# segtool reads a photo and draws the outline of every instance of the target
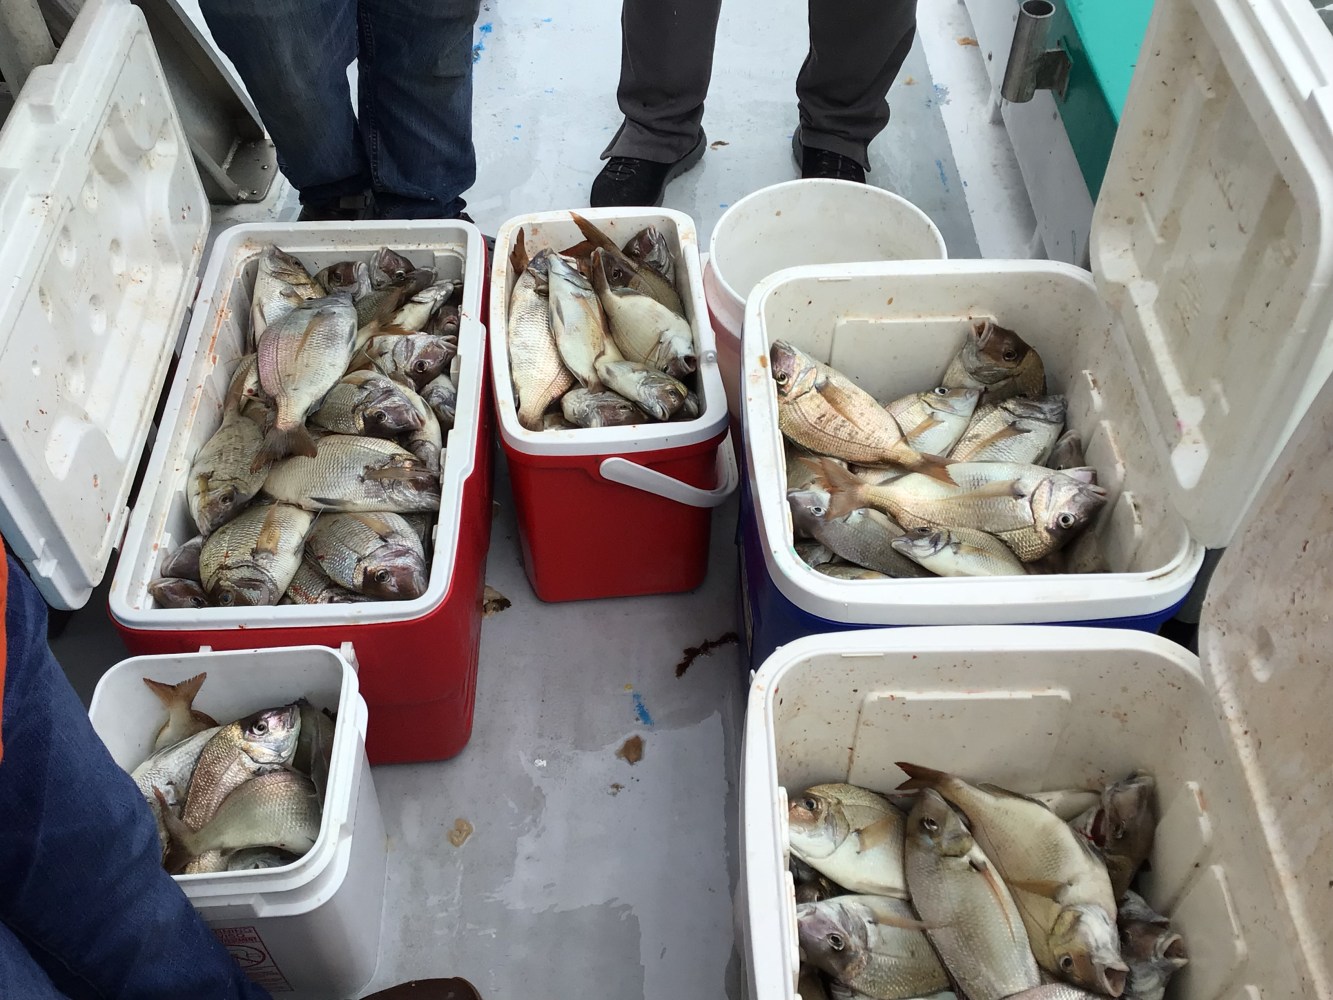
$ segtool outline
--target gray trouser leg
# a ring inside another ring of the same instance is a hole
[[[915,33],[917,0],[809,0],[810,50],[797,78],[796,90],[798,99],[801,142],[808,147],[825,149],[850,157],[868,169],[867,147],[890,120],[886,95],[911,48]]]
[[[617,97],[625,121],[601,157],[628,156],[660,162],[674,162],[689,153],[700,140],[704,102],[711,76],[713,53],[721,0],[624,0],[622,10],[622,65]]]

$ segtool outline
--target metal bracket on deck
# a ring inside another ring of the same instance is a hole
[[[1050,0],[1025,0],[1020,7],[1013,41],[1001,88],[1002,99],[1015,103],[1023,103],[1032,100],[1037,90],[1050,90],[1062,100],[1066,93],[1072,60],[1062,48],[1047,49],[1051,19],[1056,11]]]

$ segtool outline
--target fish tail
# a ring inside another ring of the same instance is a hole
[[[894,763],[909,776],[909,780],[898,786],[898,791],[936,787],[942,784],[948,777],[947,773],[902,761]]]
[[[206,673],[202,673],[173,685],[157,681],[146,677],[142,678],[143,682],[162,702],[169,711],[177,705],[182,705],[189,710],[206,677]]]
[[[312,457],[317,456],[317,445],[304,425],[299,423],[292,427],[285,429],[276,424],[268,431],[258,452],[251,466],[251,471],[256,473],[268,463],[293,455]]]
[[[917,452],[911,448],[896,449],[894,464],[953,486],[957,485],[948,470],[948,460],[935,455]]]
[[[174,812],[157,786],[153,786],[153,792],[158,802],[161,815],[168,834],[167,852],[163,864],[169,874],[179,874],[197,854],[190,846],[195,834]]]
[[[828,519],[837,519],[865,506],[863,495],[865,484],[838,462],[826,458],[819,461],[819,470],[827,486],[830,497],[827,515]]]

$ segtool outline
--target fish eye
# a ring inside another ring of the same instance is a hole
[[[413,365],[413,370],[419,373],[423,373],[427,371],[429,366],[427,362],[423,359],[418,359]]]
[[[1007,362],[1012,362],[1018,360],[1018,351],[1011,347],[1005,349],[1002,353],[1003,360]]]
[[[1065,512],[1058,515],[1057,522],[1060,527],[1068,529],[1073,527],[1076,522],[1076,517],[1071,513]]]
[[[842,951],[845,946],[845,942],[842,936],[836,933],[828,934],[827,941],[828,945],[835,951]]]
[[[228,591],[223,591],[216,599],[218,605],[226,607],[231,605],[234,601],[234,595]]]
[[[260,736],[262,736],[266,734],[268,730],[268,725],[265,721],[261,720],[256,722],[253,728],[254,733]]]
[[[1118,840],[1123,838],[1126,832],[1125,824],[1117,823],[1112,827],[1112,834],[1113,838]]]
[[[374,575],[374,580],[378,583],[386,583],[390,578],[390,574],[388,570],[384,569],[379,569]]]
[[[950,391],[947,387],[939,386],[941,387],[937,387],[933,390],[936,395],[941,396],[948,396]]]
[[[191,598],[190,599],[192,606],[196,608],[202,608],[207,606],[207,601],[202,598],[196,596]]]
[[[1059,964],[1062,971],[1068,972],[1072,972],[1075,964],[1073,956],[1068,954],[1065,954],[1059,958]]]
[[[367,415],[372,421],[383,421],[386,416],[385,411],[377,409],[370,411]]]
[[[936,833],[939,829],[939,824],[933,817],[923,817],[921,826],[929,833]]]
[[[224,506],[230,506],[234,501],[234,496],[230,493],[224,493],[219,498],[219,503]]]
[[[774,371],[774,380],[780,385],[786,384],[788,380],[788,376],[786,372],[782,371]]]
[[[823,517],[827,510],[824,507],[816,505],[809,508],[811,514],[816,517]]]
[[[818,807],[817,801],[812,797],[806,797],[801,799],[799,804],[805,809],[812,812],[816,811]]]

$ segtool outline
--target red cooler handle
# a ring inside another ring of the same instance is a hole
[[[739,483],[739,477],[730,432],[718,447],[716,456],[718,487],[712,490],[703,490],[623,458],[613,456],[602,461],[599,470],[604,479],[657,495],[689,506],[708,508],[719,506],[735,491]]]

